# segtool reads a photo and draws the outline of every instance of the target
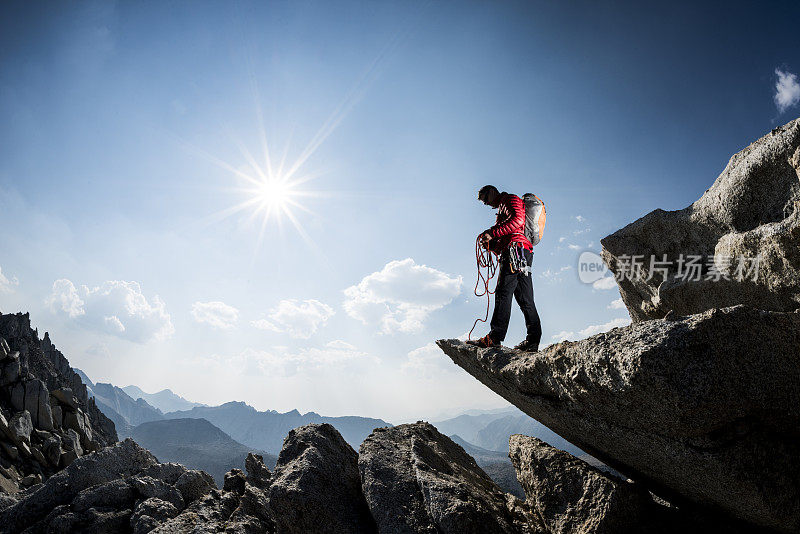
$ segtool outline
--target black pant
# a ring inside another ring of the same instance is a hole
[[[497,343],[501,343],[505,338],[508,328],[511,312],[512,294],[520,307],[524,316],[527,330],[527,339],[538,345],[541,339],[542,332],[539,316],[535,306],[533,295],[533,287],[531,275],[518,272],[511,272],[508,249],[500,257],[500,272],[497,282],[495,296],[495,306],[490,325],[490,338]],[[532,266],[533,253],[524,249],[524,254],[529,266]]]

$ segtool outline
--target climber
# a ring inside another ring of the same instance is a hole
[[[510,320],[512,294],[523,312],[527,330],[526,339],[516,346],[516,349],[529,352],[537,352],[542,333],[540,319],[534,302],[531,270],[533,255],[533,247],[530,241],[525,235],[525,204],[519,196],[500,191],[494,185],[486,185],[479,190],[478,199],[486,205],[498,210],[495,225],[479,235],[483,247],[500,256],[499,265],[500,273],[497,281],[495,293],[495,305],[490,324],[490,331],[486,336],[467,342],[478,347],[499,346],[505,338]]]

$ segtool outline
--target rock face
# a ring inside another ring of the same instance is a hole
[[[510,456],[531,505],[545,524],[549,532],[554,534],[587,533],[614,533],[654,531],[658,526],[649,520],[655,515],[655,506],[648,493],[632,483],[614,478],[565,452],[550,446],[534,437],[512,435],[510,441]]]
[[[77,374],[73,372],[66,359],[51,342],[47,333],[40,342],[37,331],[31,329],[28,314],[0,315],[0,424],[0,493],[14,494],[21,489],[44,480],[85,453],[95,451],[118,440],[113,423],[100,412]]]
[[[477,349],[458,340],[439,340],[439,345],[457,364],[531,416],[602,461],[669,500],[716,508],[752,524],[786,532],[800,531],[800,430],[800,313],[769,312],[738,306],[671,320],[655,320],[638,323],[584,340],[553,345],[538,353],[523,353],[510,349]]]
[[[376,532],[375,525],[361,489],[361,482],[358,467],[358,455],[330,423],[307,425],[290,431],[284,442],[268,492],[269,506],[279,532],[300,534],[308,532],[328,533],[351,532]]]
[[[364,494],[380,533],[498,533],[539,531],[538,521],[516,497],[503,493],[464,450],[429,424],[421,423],[376,429],[362,444],[358,462]]]
[[[70,532],[147,532],[156,524],[176,515],[193,501],[214,488],[213,480],[205,473],[189,470],[177,464],[161,464],[148,452],[129,439],[115,445],[77,459],[69,466],[36,487],[19,494],[20,500],[0,511],[0,532]]]
[[[604,261],[617,276],[621,295],[634,321],[662,318],[671,310],[680,315],[699,313],[705,310],[743,304],[772,311],[792,311],[800,306],[800,118],[766,135],[732,157],[723,172],[701,198],[685,209],[671,212],[656,210],[602,240]],[[686,264],[678,265],[681,255],[685,260],[692,256],[699,257],[700,271]],[[759,257],[757,272],[751,272],[755,262],[743,261],[742,272],[736,273],[742,259]],[[650,263],[652,259],[668,262],[661,266]],[[641,267],[641,277],[632,272]]]

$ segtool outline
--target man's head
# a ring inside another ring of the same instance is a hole
[[[486,205],[496,208],[499,206],[499,198],[500,194],[498,190],[495,186],[491,185],[485,185],[479,190],[478,195],[478,199]]]

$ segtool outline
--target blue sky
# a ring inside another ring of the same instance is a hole
[[[575,339],[628,320],[617,291],[580,283],[574,270],[581,250],[599,250],[599,239],[655,208],[680,209],[697,199],[723,169],[730,156],[774,127],[798,116],[800,57],[797,4],[679,3],[647,8],[638,3],[412,2],[269,2],[3,3],[0,13],[0,311],[31,311],[33,322],[93,379],[155,391],[167,387],[193,400],[212,404],[241,399],[259,408],[377,416],[394,422],[432,417],[461,408],[492,408],[506,404],[430,345],[437,338],[462,336],[486,304],[471,295],[475,279],[474,236],[491,224],[494,213],[476,201],[476,190],[487,182],[514,193],[535,192],[549,209],[545,238],[536,250],[534,286],[547,344],[564,337]],[[288,218],[270,217],[261,233],[261,218],[249,208],[223,218],[217,214],[253,198],[240,175],[257,176],[248,154],[264,169],[262,130],[275,167],[303,160],[294,177],[310,178],[295,187],[297,229]],[[517,309],[506,344],[518,343],[525,331]]]

